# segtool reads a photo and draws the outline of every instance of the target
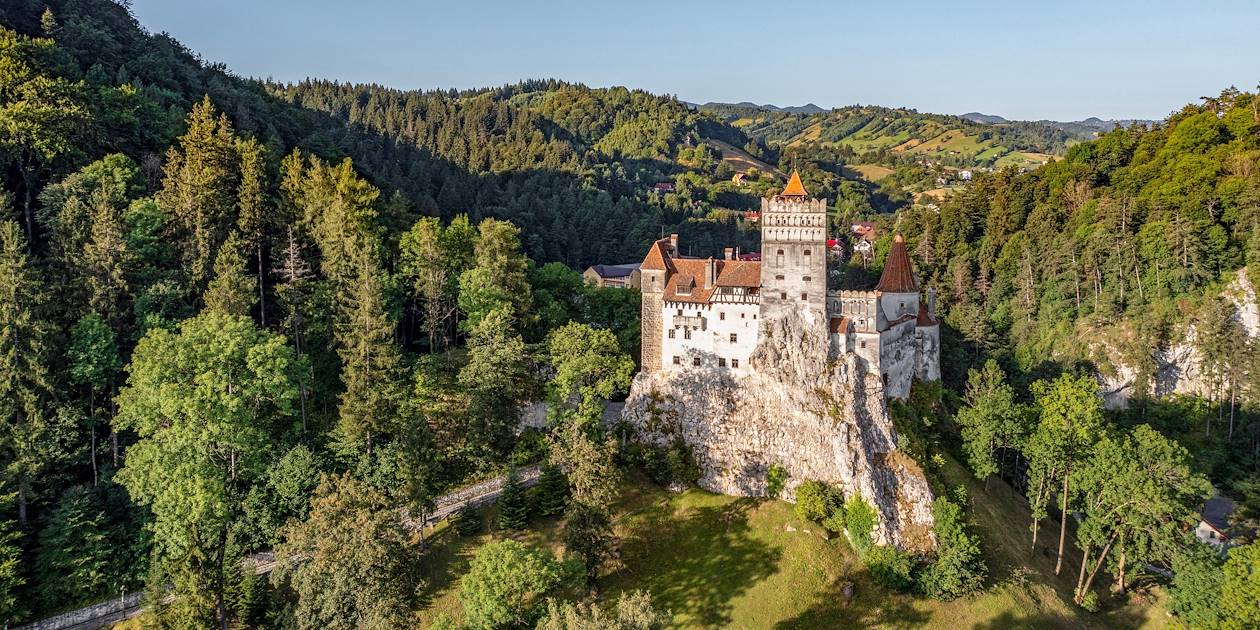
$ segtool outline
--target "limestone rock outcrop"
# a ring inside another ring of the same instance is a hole
[[[792,501],[796,486],[807,480],[820,480],[840,486],[848,497],[856,493],[877,509],[881,517],[874,535],[875,542],[913,550],[933,548],[931,490],[918,464],[897,448],[896,433],[887,411],[879,377],[865,372],[857,356],[851,353],[828,359],[823,328],[792,314],[763,325],[762,338],[752,356],[753,373],[737,377],[725,369],[687,368],[637,375],[621,418],[636,428],[641,439],[665,445],[680,436],[692,448],[702,472],[701,486],[712,491],[739,496],[765,496],[768,469],[778,464],[790,474],[784,497]]]
[[[1137,370],[1119,358],[1120,353],[1102,341],[1095,342],[1094,351],[1113,368],[1107,373],[1099,376],[1100,391],[1108,408],[1121,409],[1126,407],[1130,398],[1138,393],[1160,397],[1178,395],[1213,396],[1215,385],[1204,372],[1197,331],[1193,323],[1184,323],[1176,331],[1174,342],[1153,351],[1154,371],[1153,378],[1147,380],[1149,391],[1139,392],[1140,387]],[[1234,316],[1248,339],[1255,339],[1260,333],[1260,311],[1255,290],[1247,274],[1247,268],[1237,271],[1221,294],[1234,305]]]

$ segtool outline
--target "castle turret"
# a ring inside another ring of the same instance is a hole
[[[761,291],[761,317],[764,322],[794,311],[803,312],[807,322],[822,327],[826,320],[826,203],[824,199],[811,199],[806,191],[797,172],[793,171],[783,193],[770,198],[763,198],[760,220],[762,236]]]
[[[876,290],[880,297],[882,316],[889,324],[908,317],[916,317],[919,310],[919,291],[905,243],[901,234],[896,234]]]
[[[662,311],[664,290],[672,264],[670,258],[677,246],[677,234],[654,242],[640,267],[641,279],[641,369],[645,372],[656,372],[662,368],[662,336],[665,330]]]

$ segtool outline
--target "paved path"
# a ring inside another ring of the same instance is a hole
[[[136,616],[143,610],[143,592],[135,592],[122,597],[115,597],[98,603],[21,626],[17,626],[14,630],[97,630]],[[434,509],[421,520],[404,509],[402,517],[404,525],[408,528],[414,530],[438,523],[452,516],[468,505],[479,506],[494,502],[502,493],[506,480],[506,474],[465,487],[440,497],[434,501]],[[250,555],[244,559],[243,564],[253,567],[259,575],[269,574],[279,563],[271,550]],[[536,465],[520,469],[518,473],[523,486],[529,487],[537,483],[541,473],[540,467]]]

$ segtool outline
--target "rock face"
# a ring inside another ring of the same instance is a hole
[[[679,436],[691,447],[702,470],[701,486],[711,491],[742,496],[765,496],[767,471],[776,464],[790,473],[784,497],[792,500],[796,486],[809,479],[837,484],[848,496],[859,494],[881,514],[874,541],[916,551],[933,548],[930,488],[917,463],[896,448],[896,435],[886,408],[879,377],[866,373],[853,353],[828,360],[825,337],[820,326],[807,325],[796,313],[763,324],[762,338],[752,357],[753,373],[735,378],[727,369],[689,368],[637,375],[621,417],[637,429],[641,439],[664,445]]]
[[[1192,395],[1212,397],[1214,385],[1204,373],[1202,356],[1198,348],[1197,332],[1193,324],[1187,323],[1180,330],[1179,339],[1166,347],[1154,350],[1155,371],[1149,392],[1138,392],[1137,370],[1117,359],[1118,353],[1114,349],[1100,343],[1096,347],[1114,367],[1114,374],[1099,376],[1100,390],[1107,408],[1120,409],[1126,407],[1130,398],[1139,393],[1163,397],[1173,395]],[[1254,288],[1244,268],[1237,271],[1222,293],[1234,306],[1234,316],[1248,338],[1253,339],[1260,335],[1260,308]]]

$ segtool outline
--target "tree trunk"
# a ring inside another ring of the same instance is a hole
[[[1078,575],[1078,579],[1075,590],[1077,603],[1080,604],[1080,595],[1086,576],[1086,568],[1088,564],[1091,546],[1087,544],[1083,552],[1080,569]]]
[[[1231,396],[1230,397],[1230,404],[1229,423],[1228,438],[1231,442],[1234,433],[1235,417],[1236,388],[1232,378],[1231,380],[1230,389]]]
[[[1066,535],[1066,523],[1068,516],[1068,505],[1070,470],[1070,464],[1064,472],[1063,495],[1061,505],[1061,527],[1058,546],[1055,574],[1058,575],[1061,571]]]
[[[24,474],[18,478],[18,498],[17,502],[18,510],[18,523],[20,528],[25,530],[27,526],[27,484]]]
[[[221,630],[229,630],[228,617],[225,598],[226,583],[226,577],[224,569],[224,565],[226,550],[227,532],[225,527],[220,534],[220,542],[215,554],[216,558],[217,581],[216,588],[216,606],[220,622]]]
[[[1126,577],[1126,565],[1127,555],[1125,551],[1121,551],[1118,570],[1118,582],[1119,592],[1123,593],[1127,590]]]
[[[265,296],[263,250],[261,240],[261,236],[259,236],[260,241],[257,250],[258,275],[260,327],[266,328]]]
[[[95,424],[94,387],[89,387],[89,414],[90,436],[90,458],[93,475],[93,486],[98,485],[98,477],[97,454]]]
[[[1116,537],[1114,532],[1102,550],[1082,589],[1078,591],[1075,598],[1075,603],[1080,604],[1083,600],[1085,595],[1092,586],[1092,583],[1097,575]]]

